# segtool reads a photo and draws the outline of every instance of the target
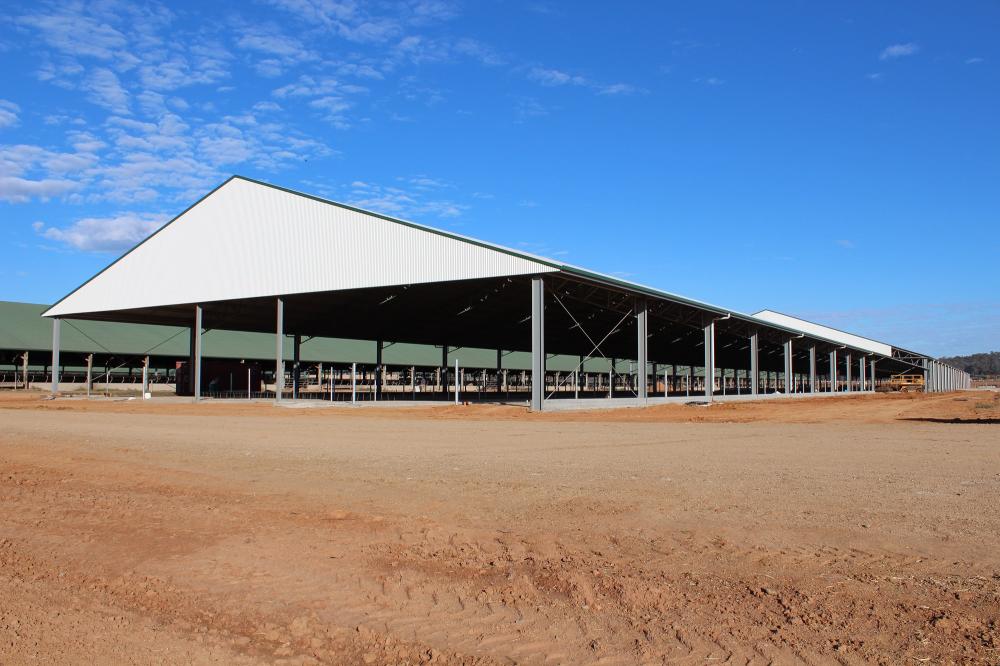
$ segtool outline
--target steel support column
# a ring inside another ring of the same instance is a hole
[[[647,352],[648,348],[647,303],[644,299],[638,299],[635,304],[635,309],[637,329],[637,380],[638,386],[637,401],[640,406],[646,406],[648,397],[647,378]]]
[[[86,359],[87,363],[86,378],[86,394],[89,399],[92,390],[93,382],[92,378],[93,360],[93,353],[87,355]]]
[[[544,393],[545,357],[544,340],[544,280],[540,277],[533,277],[531,284],[531,348],[532,352],[531,363],[532,377],[531,400],[531,410],[536,411],[541,411],[543,407]]]
[[[275,367],[275,402],[281,402],[284,388],[284,364],[283,351],[284,333],[283,329],[284,325],[284,307],[283,298],[276,298],[276,337],[275,342],[276,346]]]
[[[202,371],[201,365],[202,351],[202,307],[199,305],[195,305],[194,342],[194,358],[193,365],[194,387],[194,400],[199,400],[201,396],[201,377]]]
[[[817,352],[815,344],[810,346],[809,357],[809,393],[816,393],[817,373]]]
[[[870,362],[869,366],[871,377],[871,391],[874,392],[876,391],[876,375],[875,366],[876,362],[874,358]]]
[[[791,338],[784,343],[784,387],[786,395],[794,393],[793,374],[792,347],[793,343]]]
[[[836,350],[830,351],[830,392],[837,392],[838,387],[837,385],[838,381],[837,374],[838,376],[837,361],[837,354]]]
[[[446,399],[449,393],[448,382],[448,362],[449,346],[446,344],[442,346],[442,360],[440,372],[441,380],[441,387]]]
[[[300,390],[300,375],[301,377],[300,365],[301,335],[297,333],[293,335],[293,361],[292,384],[292,399],[298,399]]]
[[[846,392],[852,392],[852,356],[849,352],[845,355],[846,365]]]
[[[750,373],[751,395],[757,396],[759,392],[759,350],[758,333],[755,332],[750,335]]]
[[[713,400],[715,371],[714,360],[715,323],[714,320],[704,327],[704,365],[705,369],[704,378],[704,395],[709,400]]]
[[[383,349],[384,345],[382,340],[376,340],[376,359],[375,382],[375,388],[374,397],[375,401],[379,400],[382,396],[383,384]]]
[[[53,318],[52,323],[52,371],[51,394],[57,394],[59,390],[60,368],[60,347],[61,319],[57,318]]]

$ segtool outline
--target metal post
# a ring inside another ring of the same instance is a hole
[[[837,392],[838,387],[837,384],[837,375],[838,371],[837,366],[837,353],[835,349],[830,352],[830,392]]]
[[[646,406],[648,397],[647,371],[648,331],[647,302],[643,299],[638,299],[634,305],[637,328],[637,380],[638,385],[637,402],[640,406]]]
[[[934,389],[933,384],[934,379],[933,370],[933,362],[925,358],[921,360],[922,371],[924,380],[924,392],[927,393],[933,392]]]
[[[863,356],[859,358],[859,389],[862,393],[866,390],[866,384],[865,361]]]
[[[784,348],[784,388],[786,394],[792,394],[794,391],[793,379],[792,340],[788,339],[785,343]]]
[[[58,318],[53,318],[52,323],[52,374],[51,391],[53,395],[57,394],[59,389],[60,349],[60,336],[61,320]]]
[[[276,325],[275,390],[275,402],[281,402],[284,388],[284,367],[283,350],[284,334],[283,330],[284,318],[283,298],[276,298]]]
[[[502,392],[502,387],[503,383],[501,379],[503,375],[502,362],[502,349],[497,349],[496,364],[496,391],[498,395]]]
[[[442,346],[442,360],[440,370],[440,380],[441,388],[444,394],[446,400],[449,392],[447,375],[448,373],[448,358],[449,348],[447,344]]]
[[[809,359],[810,364],[809,379],[809,389],[810,393],[816,393],[817,373],[817,360],[816,345],[814,344],[810,346]]]
[[[193,370],[194,378],[194,400],[200,400],[201,394],[201,381],[202,333],[202,307],[199,305],[195,305],[194,342],[194,366]]]
[[[870,362],[871,386],[872,393],[876,391],[876,381],[875,364],[876,362],[874,358]]]
[[[142,399],[146,399],[148,391],[149,385],[148,377],[149,367],[149,356],[146,356],[143,361],[142,388]]]
[[[376,365],[375,386],[374,399],[376,402],[379,398],[382,390],[383,382],[383,341],[379,339],[376,343]]]
[[[704,327],[704,366],[705,370],[704,394],[707,400],[713,400],[715,371],[714,364],[714,337],[715,323],[714,320]]]
[[[668,392],[669,388],[668,381],[668,371],[665,367],[663,371],[664,391],[664,398],[668,397]]]
[[[751,396],[757,396],[759,391],[759,350],[758,333],[755,332],[750,335],[750,372]]]
[[[531,339],[532,361],[531,369],[532,375],[531,406],[532,411],[541,411],[543,407],[545,366],[544,329],[544,282],[542,277],[533,277],[531,285]]]
[[[459,361],[457,357],[455,360],[455,403],[456,405],[460,404],[460,394],[461,390],[460,383],[462,378],[459,367]]]
[[[29,352],[25,351],[22,355],[22,381],[23,387],[26,391],[28,389],[29,369]]]
[[[852,355],[848,352],[845,357],[846,361],[846,392],[852,392]]]
[[[357,381],[356,366],[356,362],[352,362],[351,367],[351,400],[352,404],[356,404],[357,390]]]
[[[293,362],[292,385],[292,395],[293,399],[299,399],[300,383],[300,359],[301,335],[297,333],[293,335]]]
[[[87,359],[86,392],[88,399],[91,395],[92,387],[92,376],[93,358],[93,354],[88,354]]]

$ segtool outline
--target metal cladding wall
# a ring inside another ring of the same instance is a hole
[[[85,313],[280,295],[542,273],[558,270],[549,264],[463,239],[251,181],[234,177],[46,312],[46,316],[60,317]]]

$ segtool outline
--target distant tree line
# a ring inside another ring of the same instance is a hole
[[[979,353],[965,356],[943,357],[938,360],[944,363],[965,371],[974,377],[993,376],[1000,375],[1000,352],[994,351],[986,353]]]

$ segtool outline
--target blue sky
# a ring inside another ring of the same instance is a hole
[[[1000,9],[996,2],[779,3],[650,3],[273,0],[241,3],[6,2],[0,30],[0,219],[5,251],[0,267],[0,300],[55,301],[234,172],[529,251],[747,312],[770,307],[936,355],[1000,349]]]

